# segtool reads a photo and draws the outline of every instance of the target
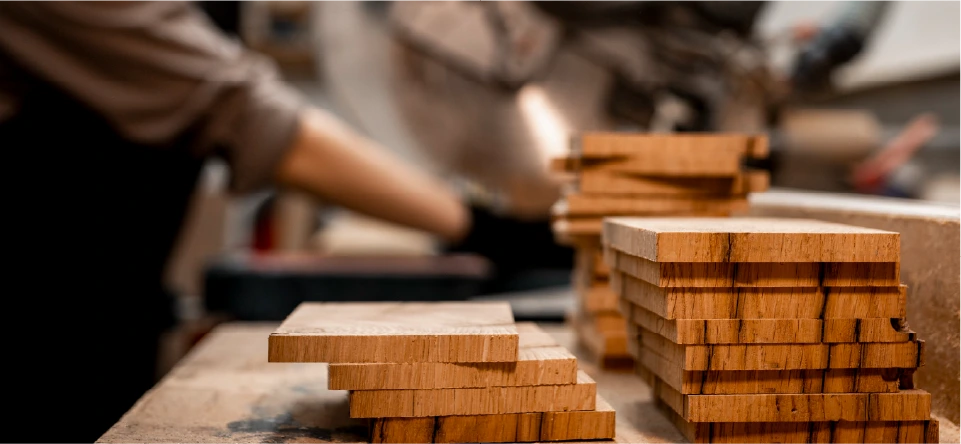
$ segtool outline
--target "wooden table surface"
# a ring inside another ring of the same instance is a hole
[[[97,442],[365,442],[365,420],[350,420],[347,407],[347,391],[327,391],[327,369],[325,364],[267,363],[267,337],[277,324],[251,323],[224,324],[209,335],[153,389],[145,395]],[[616,442],[684,442],[683,437],[656,408],[649,388],[630,372],[601,371],[585,358],[583,350],[577,347],[573,331],[563,326],[545,325],[544,329],[578,356],[580,367],[596,380],[598,392],[617,410]],[[942,420],[940,442],[957,442],[958,429]]]

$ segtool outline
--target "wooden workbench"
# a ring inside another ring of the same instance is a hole
[[[362,420],[351,420],[348,415],[346,391],[327,391],[326,364],[267,363],[267,339],[275,324],[234,323],[220,326],[208,336],[153,389],[145,395],[97,442],[364,442],[366,428]],[[654,405],[649,388],[631,373],[602,371],[585,359],[583,351],[576,346],[574,333],[565,327],[544,325],[545,330],[578,355],[580,367],[597,381],[597,389],[617,411],[617,442],[684,442],[683,438]],[[957,429],[942,421],[941,442],[957,442]]]

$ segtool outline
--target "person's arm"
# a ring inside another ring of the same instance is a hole
[[[297,94],[280,80],[273,64],[223,35],[199,10],[184,2],[0,2],[0,51],[16,62],[18,71],[70,95],[104,117],[118,132],[131,141],[161,149],[186,149],[192,157],[220,155],[231,165],[231,188],[241,193],[277,183],[301,189],[353,210],[436,233],[448,241],[457,241],[468,229],[469,215],[456,196],[439,182],[393,158],[390,153],[323,112],[306,106]]]
[[[361,136],[328,114],[318,110],[308,110],[301,115],[299,130],[288,153],[281,161],[276,171],[276,178],[279,183],[306,191],[327,201],[379,218],[436,233],[447,241],[458,241],[464,237],[469,227],[469,213],[463,204],[446,186],[389,155],[372,141]]]

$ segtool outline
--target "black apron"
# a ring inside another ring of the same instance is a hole
[[[5,381],[17,383],[4,396],[13,415],[7,414],[0,441],[92,442],[113,425],[154,382],[158,337],[174,323],[172,299],[161,286],[164,267],[180,228],[202,161],[175,141],[162,147],[133,144],[115,132],[106,120],[54,88],[40,84],[32,88],[21,110],[11,119],[0,122],[0,149],[4,157],[6,250],[14,266],[5,270],[4,363]]]

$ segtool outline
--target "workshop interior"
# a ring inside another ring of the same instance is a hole
[[[163,267],[161,309],[170,311],[157,351],[154,377],[98,433],[101,441],[348,442],[361,425],[336,423],[346,407],[318,406],[297,394],[309,371],[266,362],[266,336],[308,303],[452,303],[507,304],[523,340],[522,322],[561,336],[605,397],[632,391],[656,400],[657,375],[640,374],[629,351],[608,361],[587,345],[573,317],[581,308],[583,246],[558,236],[558,215],[574,211],[574,201],[559,204],[571,191],[572,176],[588,170],[588,145],[590,134],[635,134],[644,136],[747,135],[765,145],[765,154],[743,158],[737,168],[758,172],[766,183],[750,189],[740,206],[722,216],[815,220],[900,233],[900,283],[907,287],[906,323],[924,343],[923,367],[898,375],[904,388],[925,390],[934,424],[913,417],[919,438],[900,430],[882,439],[865,431],[851,442],[957,442],[959,418],[959,222],[961,218],[960,3],[925,1],[804,1],[390,2],[212,1],[188,3],[190,8],[229,39],[266,57],[300,100],[335,117],[373,143],[401,163],[449,188],[463,203],[471,223],[466,236],[453,243],[427,231],[352,210],[299,187],[270,186],[241,193],[233,188],[235,166],[230,156],[210,156],[195,164],[196,181],[175,183],[189,196],[178,229],[144,242],[144,249],[156,249],[166,235],[173,245]],[[653,403],[607,399],[617,412],[617,442],[710,442],[718,428],[685,430],[655,408]],[[0,146],[21,134],[1,123],[17,113],[4,93],[5,61],[13,66],[46,48],[19,30],[0,40]],[[627,277],[613,278],[628,252],[606,236],[631,224],[597,218],[604,239],[590,255],[591,269],[607,264],[612,281],[627,289]],[[97,85],[64,67],[51,77],[53,85]],[[109,268],[73,280],[96,295],[99,279],[111,279]],[[118,46],[117,57],[142,58],[131,51],[162,51],[162,45]],[[88,322],[135,328],[137,323],[92,314]],[[133,195],[118,201],[112,211],[145,211]],[[116,24],[91,16],[75,20],[80,27],[110,27]],[[105,182],[91,193],[124,193],[124,182]],[[188,383],[176,375],[205,371],[205,361],[219,369]],[[203,113],[188,103],[165,123]],[[152,217],[163,217],[167,203],[150,194]],[[839,442],[833,427],[826,438],[809,431],[805,442]],[[249,347],[262,369],[228,347]],[[360,408],[360,390],[350,392],[350,417]],[[376,426],[385,442],[389,423],[374,412]],[[428,442],[438,442],[445,429],[438,418]],[[282,380],[290,382],[282,395],[263,388]],[[55,67],[83,52],[42,62]],[[148,109],[131,105],[129,115],[151,116]],[[207,420],[224,430],[198,433]],[[130,73],[120,70],[109,80],[122,84]],[[127,243],[138,244],[135,227],[129,227]],[[390,207],[391,195],[368,196]],[[241,162],[270,162],[266,157],[244,157]],[[170,176],[188,174],[171,163]],[[302,418],[323,415],[321,426]],[[228,384],[242,388],[217,396]],[[533,440],[550,440],[543,430]],[[213,94],[201,87],[190,94]]]

